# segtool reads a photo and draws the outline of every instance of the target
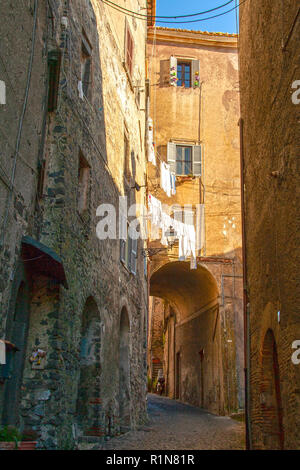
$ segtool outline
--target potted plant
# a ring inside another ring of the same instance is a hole
[[[37,436],[34,430],[26,430],[21,434],[17,429],[12,426],[4,426],[0,431],[0,450],[35,450],[37,442],[36,439]]]
[[[19,441],[18,444],[18,450],[33,450],[36,448],[37,440],[37,433],[34,431],[30,429],[27,430],[25,429],[22,434],[20,443]]]
[[[0,431],[0,450],[14,450],[18,449],[18,441],[21,440],[21,435],[17,429],[11,426],[4,426]]]

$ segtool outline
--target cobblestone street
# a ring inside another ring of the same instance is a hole
[[[204,410],[163,397],[159,397],[150,393],[148,396],[148,404],[149,424],[137,431],[133,432],[129,432],[120,437],[114,438],[107,442],[102,448],[106,450],[177,450],[232,449],[244,449],[244,425],[228,417],[220,417],[207,412]]]

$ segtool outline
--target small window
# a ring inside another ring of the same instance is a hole
[[[126,223],[126,217],[121,214],[120,218],[122,226],[122,231],[125,227],[126,233],[126,237],[120,240],[120,259],[130,272],[135,275],[137,270],[138,243],[138,240],[131,238],[129,234],[129,222]]]
[[[53,50],[48,53],[48,111],[51,112],[55,111],[57,107],[58,96],[59,84],[60,73],[61,57],[61,52],[58,50]]]
[[[176,144],[172,142],[168,142],[167,151],[168,163],[170,166],[170,170],[177,175],[186,175],[201,176],[201,168],[202,162],[201,149],[201,145],[194,145]]]
[[[175,87],[194,88],[200,88],[201,84],[200,79],[200,61],[197,59],[190,59],[178,58],[172,55],[169,62],[170,68],[170,77],[169,81],[170,85]]]
[[[130,76],[132,76],[133,69],[134,51],[134,43],[133,38],[128,25],[126,23],[126,27],[125,54],[125,62],[128,73],[129,71]]]
[[[186,88],[190,88],[191,86],[191,63],[189,62],[177,62],[177,86],[182,86]]]
[[[78,212],[82,213],[87,210],[89,205],[90,173],[90,167],[88,163],[80,151],[79,157],[78,176]]]
[[[179,175],[188,175],[193,173],[192,168],[192,147],[190,146],[183,146],[177,145],[176,148],[176,174]]]
[[[84,32],[83,33],[82,37],[81,54],[81,74],[82,90],[84,95],[88,98],[90,97],[91,83],[92,60],[92,48]]]

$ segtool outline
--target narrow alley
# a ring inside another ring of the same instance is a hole
[[[103,450],[154,450],[158,449],[165,450],[215,450],[228,449],[233,450],[244,449],[244,424],[232,419],[227,416],[218,416],[210,413],[202,409],[173,400],[153,394],[148,394],[148,411],[149,423],[135,431],[131,431],[119,437],[116,437],[104,443]]]
[[[299,227],[300,85],[300,0],[173,0],[48,0],[0,1],[0,450],[117,450],[300,450],[300,231]],[[105,451],[96,456],[105,462]]]

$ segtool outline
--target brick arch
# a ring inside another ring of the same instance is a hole
[[[260,399],[261,423],[261,427],[263,443],[263,447],[267,449],[283,449],[284,443],[284,438],[282,412],[279,369],[276,340],[272,329],[269,328],[265,335],[261,351],[261,364],[260,387]]]

